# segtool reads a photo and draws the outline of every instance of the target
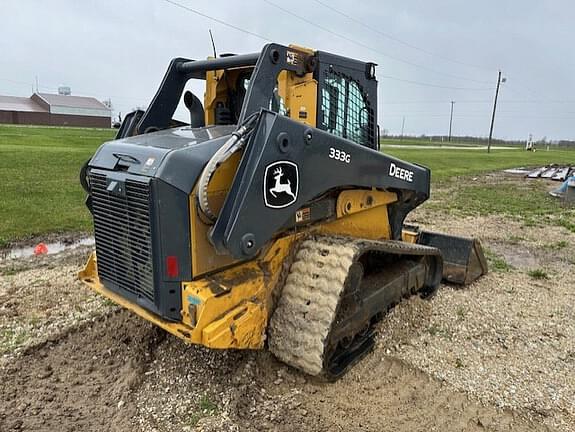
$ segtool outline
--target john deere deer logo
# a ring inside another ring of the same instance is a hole
[[[274,170],[275,186],[268,191],[276,198],[278,193],[286,193],[295,199],[295,194],[291,190],[291,183],[289,179],[286,179],[287,183],[281,183],[281,177],[283,176],[283,172],[281,167]]]
[[[275,208],[284,208],[296,201],[298,192],[298,185],[299,177],[298,168],[295,163],[288,161],[277,161],[267,166],[265,171],[264,180],[264,199],[266,207]]]

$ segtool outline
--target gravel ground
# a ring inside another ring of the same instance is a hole
[[[475,217],[452,221],[422,212],[415,217],[428,229],[478,237],[486,248],[502,257],[511,267],[506,271],[494,271],[465,289],[444,285],[430,302],[412,299],[395,307],[381,325],[380,344],[390,355],[403,360],[485,403],[514,410],[563,431],[575,431],[575,288],[574,275],[575,235],[561,227],[524,227],[519,221],[509,221],[502,217]],[[528,275],[533,269],[543,269],[548,277],[539,279]],[[567,245],[559,250],[550,250],[549,245],[562,241]],[[435,224],[425,226],[422,220],[436,220]]]
[[[5,361],[25,348],[57,336],[67,329],[93,319],[109,311],[112,307],[109,303],[86,288],[78,281],[77,274],[89,253],[88,248],[81,249],[50,256],[31,257],[26,259],[0,261],[0,357],[1,361]]]
[[[216,351],[188,345],[99,298],[76,281],[76,274],[86,258],[87,249],[54,256],[0,263],[0,430],[68,431],[135,430],[154,432],[191,431],[328,431],[347,430],[378,431],[575,431],[575,295],[574,272],[575,234],[556,226],[525,227],[519,220],[498,216],[453,218],[425,208],[415,212],[410,220],[432,230],[479,237],[493,259],[508,263],[465,289],[444,285],[430,301],[413,298],[395,307],[382,321],[375,350],[335,384],[316,381],[280,363],[267,351]],[[535,278],[528,273],[540,268],[548,278]]]

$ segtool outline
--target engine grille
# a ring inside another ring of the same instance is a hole
[[[151,234],[150,221],[150,190],[149,183],[140,182],[129,180],[125,180],[125,196],[118,196],[107,191],[107,184],[105,175],[91,173],[90,178],[98,269],[99,277],[104,281],[109,281],[117,287],[136,295],[144,297],[154,302],[154,293]]]

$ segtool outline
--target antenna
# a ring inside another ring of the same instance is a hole
[[[213,50],[214,58],[217,58],[216,48],[213,36],[211,29],[209,29],[209,33],[212,45]]]

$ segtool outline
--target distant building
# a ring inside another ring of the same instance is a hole
[[[0,123],[9,124],[34,125],[68,126],[83,127],[106,128],[111,127],[111,110],[95,98],[57,94],[35,93],[29,98],[24,97],[0,96]]]

